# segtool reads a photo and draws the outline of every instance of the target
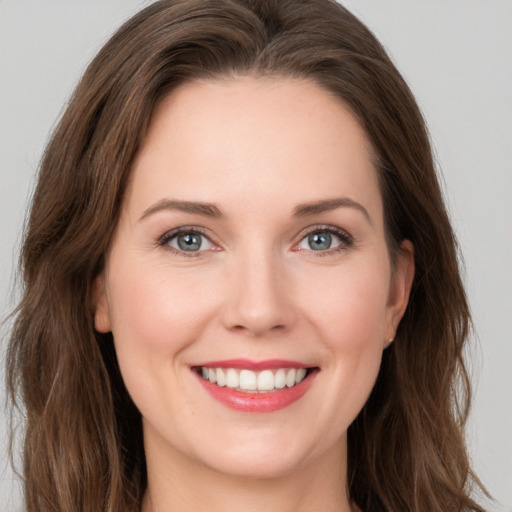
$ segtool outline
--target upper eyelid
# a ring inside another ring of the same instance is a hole
[[[215,242],[207,231],[197,226],[180,226],[167,231],[158,238],[158,242],[162,243],[179,235],[185,233],[192,233],[201,235],[207,238],[211,242],[215,244]]]
[[[347,230],[339,227],[331,225],[322,224],[320,225],[315,225],[307,227],[300,231],[296,237],[300,240],[312,233],[319,231],[325,231],[333,233],[353,240],[355,238]]]

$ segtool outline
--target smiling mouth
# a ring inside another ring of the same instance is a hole
[[[312,372],[319,368],[287,368],[265,369],[261,371],[255,371],[247,369],[197,366],[193,369],[206,381],[219,387],[226,387],[238,392],[258,394],[259,393],[266,393],[295,387],[305,380]]]

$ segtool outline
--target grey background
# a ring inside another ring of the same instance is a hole
[[[427,119],[446,186],[445,194],[465,259],[467,287],[474,316],[476,335],[472,340],[471,357],[476,395],[468,431],[470,450],[477,472],[501,505],[488,510],[512,511],[512,505],[512,111],[512,0],[349,0],[342,2],[366,22],[386,46],[416,95]],[[0,0],[0,309],[2,317],[13,305],[12,276],[25,211],[40,156],[49,132],[86,64],[121,21],[149,2],[140,0]],[[5,449],[6,421],[3,411],[0,418],[0,509],[15,510],[19,507],[19,487],[8,465]],[[1,382],[0,399],[5,394]]]

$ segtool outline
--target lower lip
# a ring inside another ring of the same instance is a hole
[[[267,393],[249,393],[237,391],[231,388],[216,385],[198,375],[199,380],[209,394],[219,402],[231,408],[239,411],[260,413],[277,411],[290,405],[301,398],[308,390],[311,386],[317,372],[311,371],[308,375],[302,382],[289,388],[277,389]]]

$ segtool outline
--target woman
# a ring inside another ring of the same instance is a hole
[[[103,48],[87,70],[51,140],[42,163],[22,253],[25,287],[11,341],[8,364],[11,395],[20,391],[28,414],[23,467],[28,511],[124,510],[337,510],[482,510],[470,497],[471,484],[478,483],[470,468],[462,434],[469,403],[469,383],[461,355],[469,327],[469,312],[460,279],[454,238],[441,197],[425,127],[411,93],[375,38],[345,9],[329,0],[156,2],[126,23]]]

